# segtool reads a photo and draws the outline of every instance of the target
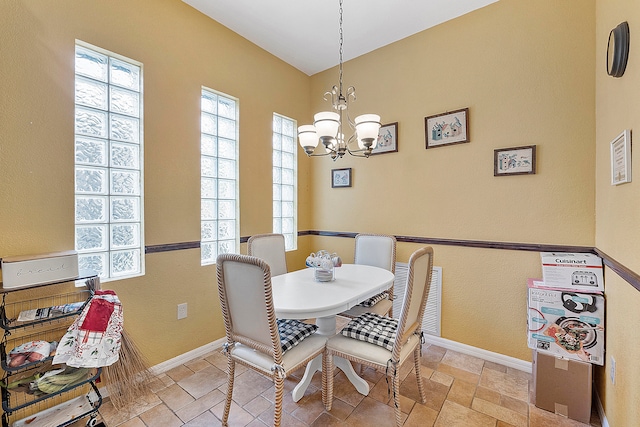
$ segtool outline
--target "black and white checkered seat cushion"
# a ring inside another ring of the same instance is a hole
[[[359,304],[361,306],[367,307],[371,307],[383,300],[389,298],[389,292],[385,291],[372,297],[366,300]]]
[[[392,351],[396,336],[398,324],[398,320],[373,313],[365,313],[353,319],[343,328],[341,332],[344,336],[367,342],[381,346],[390,351]]]
[[[276,319],[279,334],[283,353],[297,345],[305,338],[314,333],[319,328],[315,325],[302,322],[298,320],[290,319]]]

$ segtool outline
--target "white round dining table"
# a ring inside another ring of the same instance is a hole
[[[353,264],[345,264],[335,268],[335,280],[326,282],[315,281],[313,268],[308,268],[272,277],[272,287],[274,306],[277,318],[300,319],[316,318],[320,320],[319,333],[326,335],[335,335],[335,315],[347,310],[367,299],[387,289],[393,284],[394,274],[385,269],[373,266]],[[331,328],[331,319],[333,319],[333,328]]]
[[[372,266],[355,264],[344,264],[335,268],[335,279],[327,282],[315,281],[314,268],[307,268],[271,277],[274,308],[278,318],[287,319],[306,319],[315,318],[318,329],[317,333],[329,337],[336,333],[336,315],[385,290],[392,286],[395,275],[386,269]],[[369,385],[355,373],[350,362],[345,359],[336,357],[334,360],[335,366],[342,370],[360,393],[368,395]],[[293,400],[298,401],[304,394],[314,373],[322,368],[320,355],[308,364],[302,380],[293,390]]]

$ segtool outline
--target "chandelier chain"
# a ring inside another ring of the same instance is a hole
[[[339,3],[339,92],[342,96],[343,82],[343,0],[340,0]]]

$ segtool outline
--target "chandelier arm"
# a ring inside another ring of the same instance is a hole
[[[359,157],[368,158],[371,154],[372,149],[370,148],[366,149],[351,150],[347,148],[347,152],[351,155],[355,157]],[[359,154],[359,153],[363,153],[364,154]]]
[[[349,86],[351,87],[347,88],[346,95],[347,103],[350,96],[352,98],[354,102],[356,99],[355,87],[353,86]]]
[[[349,139],[345,146],[346,149],[349,154],[356,157],[366,157],[368,158],[371,153],[372,149],[371,147],[360,148],[356,149],[350,149],[349,146],[350,145],[355,141],[357,141],[357,135],[354,133]],[[357,153],[364,153],[362,154],[355,154]]]
[[[338,86],[334,85],[331,90],[324,93],[323,99],[326,101],[330,101],[334,109],[338,109],[337,107],[339,99]],[[326,97],[329,96],[329,98]]]
[[[314,152],[315,153],[309,154],[306,155],[309,157],[320,157],[329,155],[335,152],[335,150],[331,150],[331,151],[323,153],[318,154]]]
[[[354,135],[352,135],[353,138],[355,135],[356,125],[355,127],[355,122],[350,116],[348,108],[346,111],[346,115],[347,123],[352,131],[354,132]]]
[[[370,154],[373,149],[372,147],[367,147],[361,148],[360,148],[359,144],[357,149],[353,149],[349,148],[349,144],[350,145],[358,140],[357,136],[358,135],[354,133],[349,139],[349,140],[345,145],[346,150],[347,148],[347,152],[353,156],[358,157],[369,157]],[[363,155],[359,155],[354,153],[364,153]]]

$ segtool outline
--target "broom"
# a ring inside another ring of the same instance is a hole
[[[119,358],[114,364],[104,367],[102,373],[110,399],[115,409],[119,411],[124,409],[129,405],[136,403],[148,396],[150,392],[149,383],[155,378],[150,370],[146,359],[128,333],[123,328],[121,338],[121,346],[119,354]]]
[[[149,384],[156,376],[150,371],[148,362],[131,337],[123,327],[121,333],[121,345],[118,360],[111,365],[103,367],[101,376],[105,383],[111,401],[115,409],[119,411],[124,410],[129,406],[147,397],[150,391]],[[100,289],[100,279],[98,277],[87,280],[86,284],[89,289],[93,291]]]

